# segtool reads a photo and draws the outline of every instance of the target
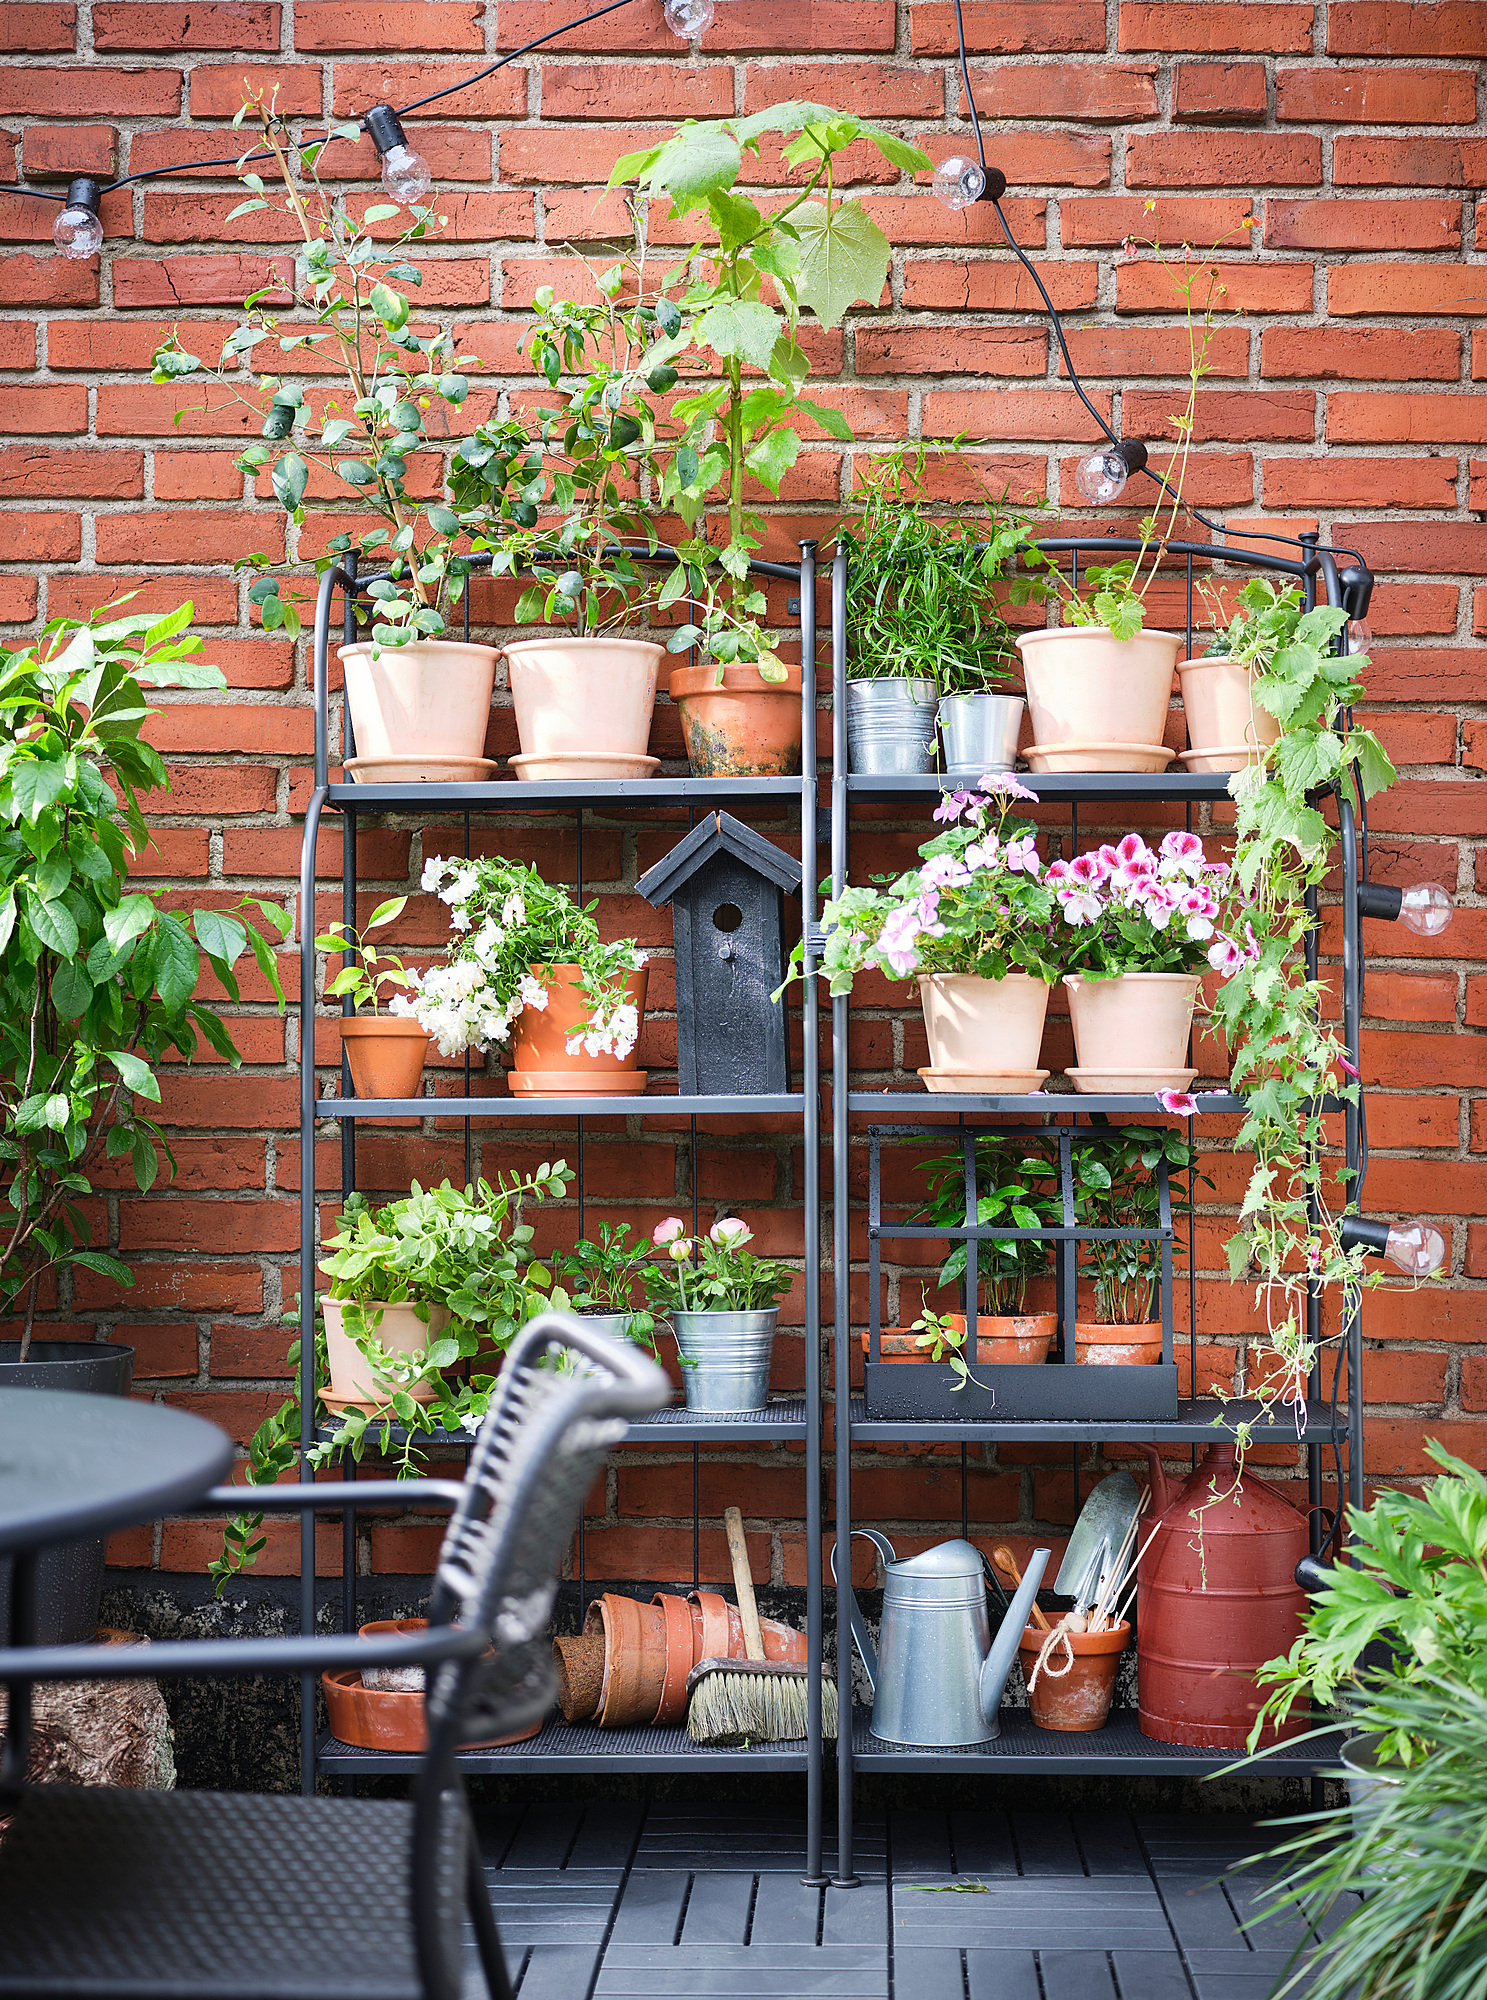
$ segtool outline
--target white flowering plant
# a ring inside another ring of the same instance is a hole
[[[1070,860],[1050,862],[1044,879],[1052,889],[1064,924],[1058,952],[1064,970],[1097,981],[1129,972],[1190,973],[1209,965],[1226,970],[1237,947],[1216,929],[1229,903],[1229,865],[1208,859],[1199,835],[1175,830],[1165,835],[1155,851],[1134,831],[1115,844],[1105,843]]]
[[[556,965],[576,964],[589,1015],[566,1044],[568,1054],[628,1056],[640,1035],[638,1010],[626,1000],[625,976],[645,965],[646,957],[632,938],[602,943],[591,904],[580,907],[563,887],[548,884],[534,868],[499,856],[474,859],[434,857],[425,864],[419,886],[448,906],[453,933],[445,962],[418,975],[413,992],[393,998],[391,1012],[419,1021],[445,1056],[507,1044],[514,1022],[526,1007],[545,1011],[549,996],[545,978]]]
[[[948,793],[933,815],[948,828],[920,848],[921,864],[882,887],[850,887],[823,908],[822,970],[834,995],[849,992],[856,974],[872,967],[897,980],[933,972],[969,974],[997,980],[1010,971],[1024,971],[1050,984],[1058,977],[1054,894],[1045,883],[1033,825],[1014,816],[1015,801],[1037,802],[1037,795],[1006,773],[983,776],[980,790]],[[785,986],[803,974],[803,948],[797,944]]]
[[[705,1237],[689,1238],[683,1220],[671,1216],[657,1226],[652,1237],[661,1260],[647,1268],[644,1279],[653,1304],[659,1312],[738,1312],[775,1308],[790,1287],[795,1273],[782,1261],[757,1257],[746,1249],[753,1235],[740,1217],[719,1217]]]

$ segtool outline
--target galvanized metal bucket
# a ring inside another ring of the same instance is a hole
[[[936,760],[936,689],[933,679],[886,677],[846,682],[847,721],[850,769],[856,773],[884,775],[911,775],[933,772]]]
[[[944,750],[944,769],[948,775],[977,776],[984,772],[1010,772],[1015,766],[1025,702],[1022,696],[991,694],[962,694],[943,697],[938,706],[938,722]]]
[[[750,1412],[765,1409],[778,1308],[764,1310],[673,1312],[671,1324],[682,1359],[687,1408],[696,1411],[726,1413]]]

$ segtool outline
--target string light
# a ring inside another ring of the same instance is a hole
[[[1400,887],[1366,882],[1358,886],[1357,901],[1360,915],[1387,921],[1400,921],[1414,934],[1423,938],[1436,938],[1448,927],[1454,914],[1454,899],[1441,883],[1426,880],[1403,891]]]
[[[1419,1279],[1428,1277],[1441,1268],[1445,1262],[1446,1246],[1442,1232],[1432,1225],[1416,1220],[1403,1225],[1359,1216],[1348,1216],[1343,1219],[1339,1233],[1343,1251],[1361,1250],[1367,1255],[1386,1257],[1407,1275]]]
[[[65,258],[75,261],[85,260],[100,252],[105,239],[99,213],[103,189],[94,178],[80,177],[70,181],[65,202],[52,227],[53,243]]]
[[[1075,470],[1075,481],[1082,495],[1093,504],[1106,504],[1118,498],[1124,490],[1130,473],[1146,468],[1148,453],[1143,443],[1132,440],[1102,446],[1080,461]]]
[[[372,140],[381,160],[381,179],[384,189],[398,202],[411,205],[430,193],[433,181],[432,172],[426,160],[409,146],[399,118],[389,106],[379,104],[370,108],[363,118],[364,129]]]
[[[714,0],[665,0],[663,12],[666,23],[672,32],[685,39],[691,40],[702,35],[712,26],[715,16]]]

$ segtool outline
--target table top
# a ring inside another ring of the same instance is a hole
[[[0,1392],[0,1554],[87,1537],[157,1517],[193,1503],[226,1475],[234,1457],[232,1440],[216,1426],[186,1412],[123,1397],[8,1387]]]

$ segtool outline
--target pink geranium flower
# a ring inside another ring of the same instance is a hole
[[[1012,872],[1024,872],[1036,880],[1040,872],[1040,862],[1036,850],[1036,837],[1030,834],[1022,836],[1008,844],[1003,855],[1005,866]]]
[[[1245,953],[1230,939],[1222,935],[1215,938],[1208,951],[1207,957],[1210,967],[1227,978],[1232,976],[1245,964]]]
[[[1173,1115],[1191,1117],[1197,1115],[1198,1107],[1194,1098],[1186,1092],[1168,1089],[1157,1092],[1158,1101],[1164,1110]]]

